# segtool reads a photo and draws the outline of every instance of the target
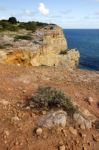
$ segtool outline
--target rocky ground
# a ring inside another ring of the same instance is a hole
[[[43,128],[43,129],[39,128],[36,131],[36,127],[37,122],[42,115],[47,113],[48,110],[43,110],[31,109],[28,107],[23,107],[27,100],[29,98],[33,95],[39,86],[49,86],[57,88],[63,90],[65,94],[72,97],[73,101],[77,103],[79,107],[83,108],[88,111],[98,119],[99,119],[99,72],[80,70],[79,69],[66,71],[66,68],[44,67],[45,66],[39,67],[28,67],[12,65],[6,65],[0,64],[0,150],[59,150],[99,150],[99,129],[96,129],[94,125],[91,129],[86,129],[84,130],[72,124],[66,125],[66,127],[62,127],[50,129]]]

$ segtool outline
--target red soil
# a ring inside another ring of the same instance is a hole
[[[32,110],[21,107],[30,96],[37,90],[38,86],[50,86],[58,88],[64,91],[66,95],[71,96],[74,101],[78,103],[82,107],[87,109],[99,119],[99,106],[97,105],[99,102],[99,72],[87,71],[82,70],[66,71],[65,68],[43,67],[27,67],[11,65],[0,65],[0,150],[57,150],[59,145],[60,141],[62,141],[66,147],[66,150],[99,150],[99,130],[94,128],[84,131],[78,128],[78,133],[76,137],[69,132],[68,127],[64,129],[54,129],[50,130],[44,129],[43,133],[39,138],[33,131],[36,122],[38,118],[42,112],[36,110]],[[90,106],[85,100],[85,98],[90,96],[93,98],[93,102]]]

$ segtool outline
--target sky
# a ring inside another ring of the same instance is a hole
[[[18,21],[37,21],[50,23],[54,23],[59,25],[63,28],[67,29],[70,28],[74,29],[75,28],[88,29],[98,28],[99,30],[99,0],[0,0],[0,19],[7,19],[12,16],[16,17]]]

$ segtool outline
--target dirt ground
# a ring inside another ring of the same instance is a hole
[[[6,65],[0,64],[0,150],[57,150],[62,141],[65,146],[67,150],[99,150],[99,129],[93,128],[89,130],[82,130],[78,128],[76,136],[69,132],[68,127],[63,129],[61,128],[49,130],[44,128],[41,136],[37,136],[34,131],[38,118],[42,115],[42,111],[38,110],[32,110],[27,107],[24,108],[23,105],[27,100],[27,99],[33,95],[39,86],[50,86],[58,88],[64,91],[66,95],[71,96],[74,101],[82,107],[88,110],[99,119],[99,72],[80,70],[79,69],[66,71],[65,68],[45,67],[44,66],[40,67],[29,67],[10,65]],[[90,106],[85,100],[86,97],[93,97],[93,102]]]

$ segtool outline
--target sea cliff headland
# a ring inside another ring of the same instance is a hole
[[[0,34],[0,48],[1,46],[0,53],[0,62],[10,64],[19,64],[37,66],[43,66],[41,65],[50,66],[64,66],[68,68],[74,68],[78,65],[79,61],[80,54],[79,53],[76,49],[68,49],[67,42],[65,38],[62,30],[59,26],[52,24],[40,24],[42,25],[38,27],[34,30],[28,29],[29,30],[22,28],[21,30],[20,28],[14,31],[8,30],[2,30],[2,32]]]
[[[94,71],[82,70],[76,67],[78,66],[80,55],[77,49],[68,49],[68,44],[64,36],[62,29],[56,25],[42,24],[34,30],[32,25],[32,28],[30,30],[24,29],[24,26],[18,27],[21,24],[17,23],[18,24],[11,24],[11,26],[17,26],[17,31],[11,31],[12,28],[5,30],[5,28],[1,27],[2,29],[0,33],[0,47],[1,45],[0,54],[0,150],[4,150],[8,149],[15,150],[48,150],[46,149],[53,150],[92,150],[90,149],[98,150],[99,146],[99,71]]]

